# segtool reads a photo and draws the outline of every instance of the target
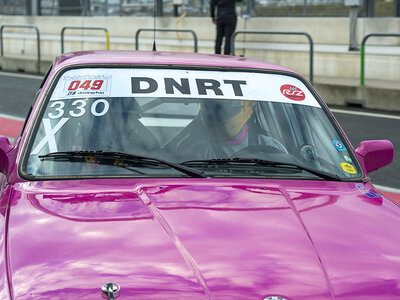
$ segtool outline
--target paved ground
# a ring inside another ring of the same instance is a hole
[[[5,76],[6,73],[0,72],[0,114],[5,114],[25,118],[28,112],[33,99],[36,92],[39,88],[41,82],[43,77],[18,74]]]
[[[400,174],[396,171],[400,169],[400,152],[395,150],[400,149],[400,135],[398,131],[400,127],[400,114],[375,111],[368,111],[364,109],[353,109],[346,107],[333,107],[334,114],[345,131],[355,148],[362,140],[381,139],[386,139],[391,140],[394,145],[395,151],[395,157],[392,164],[380,170],[374,172],[370,174],[374,184],[391,188],[400,189]],[[1,117],[5,115],[11,115],[23,119],[28,112],[34,96],[39,87],[42,77],[18,74],[14,75],[0,72],[0,123],[4,123],[0,128],[0,133],[5,130],[5,123],[1,121]],[[9,126],[17,126],[14,124]]]

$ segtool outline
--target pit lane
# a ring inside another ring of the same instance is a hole
[[[346,107],[332,107],[332,111],[352,143],[355,148],[362,140],[382,139],[389,139],[393,144],[395,149],[395,155],[392,164],[370,174],[373,184],[377,186],[382,192],[393,197],[397,197],[400,193],[400,177],[398,171],[400,168],[400,154],[396,150],[400,148],[400,136],[397,131],[400,127],[400,113],[394,113],[382,111],[365,110],[365,109]],[[18,135],[19,131],[28,112],[35,94],[39,87],[42,80],[42,76],[0,72],[0,134],[12,137]]]

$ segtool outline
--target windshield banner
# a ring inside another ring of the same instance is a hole
[[[265,101],[289,103],[317,107],[321,106],[303,83],[294,77],[274,74],[245,72],[231,72],[199,70],[146,69],[148,68],[136,69],[99,68],[92,69],[86,68],[69,70],[62,75],[52,95],[51,100],[86,98],[117,97],[153,97],[195,98],[232,99]]]

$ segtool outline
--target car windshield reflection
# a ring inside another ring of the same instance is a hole
[[[231,72],[229,76],[220,72],[202,72],[212,79],[198,79],[199,73],[185,71],[186,78],[174,79],[167,74],[163,81],[158,78],[130,77],[130,70],[124,70],[131,80],[130,87],[120,86],[114,82],[118,69],[103,69],[95,72],[112,74],[94,77],[95,80],[77,80],[76,72],[86,73],[87,69],[66,71],[72,76],[64,75],[60,78],[52,95],[48,101],[31,145],[29,158],[23,170],[31,176],[145,176],[190,177],[192,173],[182,172],[165,164],[134,164],[121,168],[124,163],[116,159],[111,163],[96,163],[100,158],[90,154],[95,152],[122,153],[157,159],[175,166],[184,162],[195,161],[245,159],[276,162],[281,164],[226,164],[190,165],[196,175],[205,172],[208,176],[263,177],[345,179],[357,178],[361,174],[351,153],[319,103],[303,83],[297,79],[287,76],[260,73],[248,74]],[[82,152],[87,153],[80,159],[43,159],[44,155],[59,152],[65,153]],[[282,164],[292,164],[298,168],[282,167]],[[238,78],[249,78],[246,82]]]

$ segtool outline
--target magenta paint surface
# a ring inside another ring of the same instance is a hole
[[[400,218],[397,205],[382,197],[372,199],[360,192],[355,183],[318,182],[312,181],[175,179],[151,180],[124,179],[29,182],[16,184],[12,197],[9,230],[10,269],[12,276],[12,289],[16,299],[101,299],[100,286],[110,280],[121,285],[120,299],[261,299],[269,295],[282,295],[292,299],[390,299],[399,295],[398,278],[400,267],[400,231]],[[368,191],[373,187],[363,185]]]
[[[165,65],[171,64],[175,65],[190,66],[190,65],[207,67],[207,66],[255,68],[259,69],[284,70],[294,73],[295,72],[283,67],[269,63],[242,57],[222,55],[207,54],[189,53],[159,52],[147,51],[86,51],[82,52],[69,53],[59,56],[54,65],[57,69],[76,64],[84,64],[121,63],[125,64],[129,63],[136,64],[150,64],[154,65],[161,64]]]
[[[388,140],[372,140],[368,141],[362,141],[356,150],[358,157],[362,162],[365,168],[366,172],[371,172],[389,164],[392,162],[394,154],[394,148],[392,143]]]
[[[27,182],[18,176],[17,169],[21,154],[19,149],[17,164],[13,166],[9,180],[10,186],[2,192],[0,225],[3,230],[0,263],[0,299],[7,299],[11,292],[15,299],[104,299],[99,288],[108,281],[117,282],[122,287],[118,299],[262,299],[271,295],[280,295],[290,299],[400,299],[400,217],[398,205],[382,196],[370,197],[378,193],[370,183],[278,180],[141,179],[68,180]],[[289,71],[281,67],[244,58],[223,56],[129,51],[90,51],[62,56],[54,63],[56,67],[45,84],[38,99],[42,98],[54,73],[68,65],[86,63],[125,63],[180,64],[258,68]],[[25,132],[30,131],[40,101],[37,101]],[[26,137],[25,133],[20,143],[24,144]]]
[[[0,172],[7,172],[8,174],[11,164],[12,166],[12,160],[15,153],[13,150],[13,146],[10,143],[7,137],[3,136],[0,136]]]

